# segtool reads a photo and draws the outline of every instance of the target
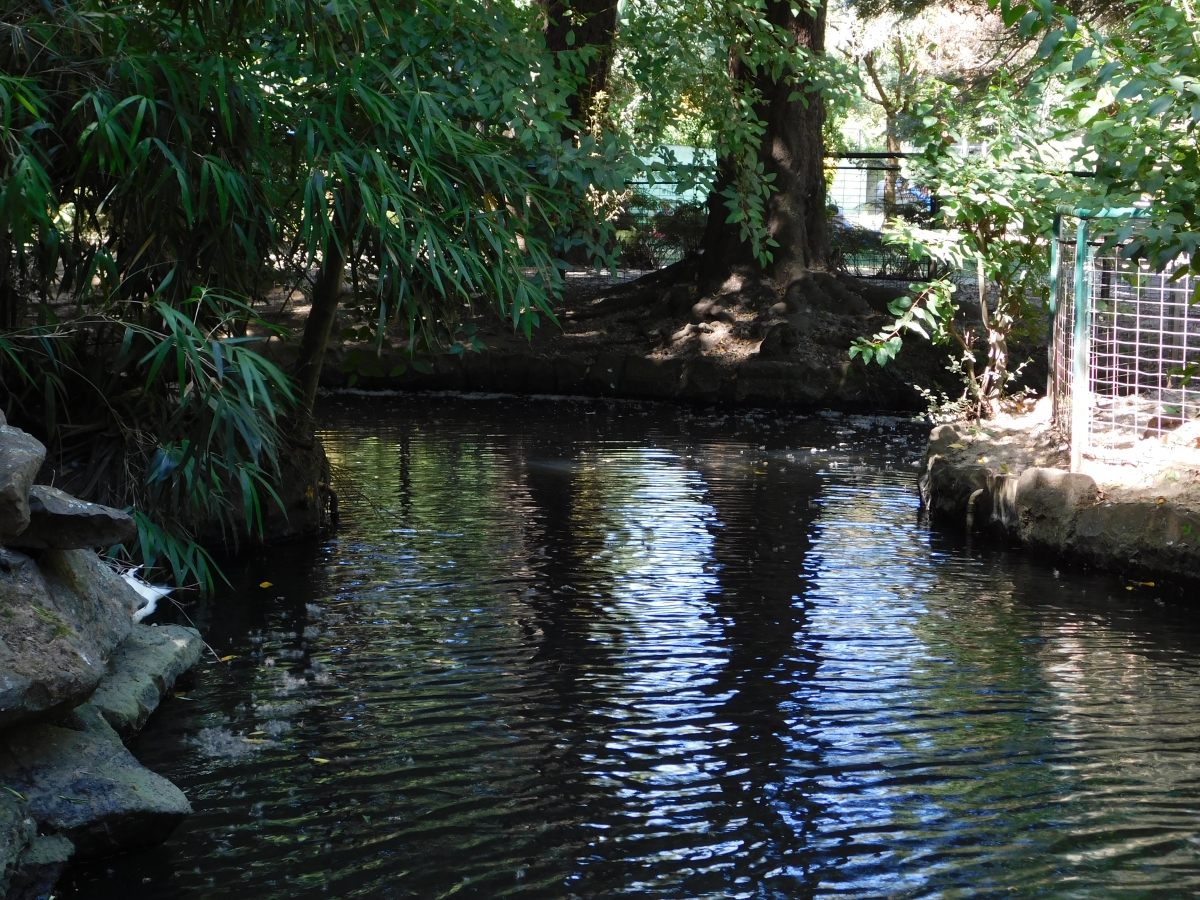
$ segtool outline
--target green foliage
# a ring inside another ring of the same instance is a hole
[[[852,76],[843,61],[799,47],[789,29],[771,16],[766,0],[721,0],[711,3],[693,3],[682,0],[635,0],[622,6],[618,46],[612,71],[612,115],[618,127],[630,135],[633,147],[644,159],[654,155],[669,161],[661,168],[685,190],[697,185],[706,190],[716,185],[718,160],[726,167],[727,182],[719,187],[728,222],[739,224],[740,240],[749,241],[758,260],[765,265],[773,258],[765,218],[766,203],[775,189],[763,163],[764,99],[759,82],[769,78],[789,85],[792,99],[802,101],[814,94],[840,98]],[[673,163],[664,144],[677,142],[714,151],[701,165]],[[816,12],[816,4],[798,3],[792,9]]]
[[[1044,61],[1039,74],[1043,84],[1062,93],[1054,109],[1062,131],[1082,136],[1074,165],[1097,172],[1065,200],[1072,206],[1095,210],[1144,205],[1152,210],[1150,226],[1137,229],[1127,221],[1112,238],[1128,256],[1145,256],[1157,269],[1180,263],[1200,274],[1200,152],[1197,148],[1197,129],[1200,122],[1200,29],[1190,3],[1183,6],[1143,2],[1118,24],[1101,27],[1081,22],[1062,7],[1040,7],[1037,14],[1022,12],[1019,25],[1031,34],[1041,34],[1038,56]],[[1004,3],[1006,18],[1015,20],[1021,9]]]
[[[11,406],[23,419],[42,419],[62,486],[116,506],[130,506],[139,526],[139,546],[125,548],[126,554],[151,570],[160,563],[170,569],[177,583],[190,580],[210,588],[214,579],[209,557],[193,540],[200,531],[223,531],[235,540],[239,532],[261,533],[263,499],[274,495],[283,443],[279,417],[290,409],[294,399],[288,377],[252,348],[262,337],[238,335],[249,319],[260,328],[267,328],[238,300],[200,289],[176,307],[158,299],[147,304],[140,323],[99,310],[66,323],[17,329],[0,337],[0,349],[11,359],[16,377],[6,381]]]
[[[998,403],[1010,380],[1008,340],[1035,326],[1039,303],[1047,300],[1048,251],[1053,225],[1053,204],[1041,198],[1060,196],[1064,190],[1064,154],[1057,149],[1038,116],[1035,98],[1013,92],[998,83],[976,104],[963,108],[952,91],[924,108],[922,120],[927,131],[923,152],[910,167],[914,181],[932,186],[940,203],[939,229],[926,229],[897,218],[889,224],[886,240],[905,248],[914,259],[930,258],[948,270],[974,271],[980,300],[979,322],[961,327],[955,322],[959,307],[950,300],[955,286],[943,279],[922,290],[912,304],[896,311],[896,322],[870,339],[859,338],[850,353],[884,364],[899,351],[903,334],[911,330],[938,342],[955,342],[968,394],[980,412]],[[986,341],[986,358],[976,359],[976,336]]]
[[[610,253],[613,228],[597,210],[595,197],[622,189],[621,143],[609,138],[563,142],[569,83],[559,83],[538,36],[535,9],[513,2],[426,2],[396,7],[363,0],[192,3],[178,0],[136,5],[28,1],[9,4],[0,31],[0,352],[10,410],[51,442],[54,465],[87,467],[84,448],[108,443],[109,473],[74,477],[82,494],[142,510],[141,561],[167,560],[175,574],[211,583],[207,559],[187,542],[215,521],[226,533],[258,527],[281,461],[281,421],[292,405],[289,380],[250,343],[270,331],[250,305],[279,285],[305,285],[335,247],[349,262],[357,307],[377,345],[391,332],[408,348],[476,345],[458,326],[464,310],[485,303],[526,335],[546,316],[559,282],[554,256],[575,243]]]
[[[874,362],[882,366],[893,359],[902,348],[904,333],[913,332],[937,344],[950,343],[954,336],[954,319],[960,310],[952,298],[957,286],[947,279],[939,279],[926,286],[913,297],[901,297],[889,303],[889,311],[894,318],[893,322],[870,338],[858,337],[849,350],[851,358],[859,357],[866,363]]]

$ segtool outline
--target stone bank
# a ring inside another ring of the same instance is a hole
[[[98,557],[96,550],[136,538],[134,521],[121,511],[81,501],[49,486],[34,484],[46,450],[33,436],[7,425],[0,414],[0,897],[23,900],[48,897],[67,861],[94,859],[163,841],[192,808],[178,787],[142,766],[122,743],[140,728],[181,674],[197,663],[204,644],[193,628],[134,624],[140,595]]]
[[[1191,453],[1165,455],[1166,465],[1146,458],[1140,466],[1093,465],[1080,472],[1068,471],[1068,448],[1049,423],[1043,414],[975,426],[941,425],[932,430],[920,480],[921,499],[935,523],[969,531],[993,531],[1037,551],[1135,577],[1169,576],[1187,579],[1200,579],[1200,466]]]

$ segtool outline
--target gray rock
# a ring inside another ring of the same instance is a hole
[[[45,550],[37,561],[14,551],[0,550],[0,727],[26,719],[57,716],[88,699],[105,673],[109,654],[130,634],[138,597],[129,586],[98,559],[94,552],[86,550]]]
[[[715,359],[701,357],[686,362],[678,394],[685,399],[710,403],[715,403],[720,399],[723,386],[728,378],[728,373]]]
[[[1096,482],[1089,475],[1048,468],[1032,467],[1022,472],[1019,477],[1008,476],[1013,486],[1005,485],[1007,490],[997,496],[996,513],[1000,521],[1010,528],[1014,519],[1020,539],[1033,546],[1057,550],[1067,543],[1075,528],[1080,512],[1096,503],[1099,494]],[[1014,498],[1010,508],[1009,496]]]
[[[139,625],[111,657],[107,674],[90,702],[121,737],[126,738],[137,732],[173,685],[176,679],[199,661],[205,643],[195,629],[175,625],[151,626]]]
[[[600,350],[589,369],[584,382],[584,388],[587,393],[600,396],[614,396],[618,394],[618,386],[621,380],[625,357],[609,350]]]
[[[50,898],[55,884],[74,853],[74,845],[66,838],[56,835],[36,836],[19,859],[5,900],[46,900]]]
[[[936,455],[944,455],[951,449],[950,445],[962,442],[963,438],[957,427],[953,424],[942,424],[935,427],[931,433],[926,454],[927,458]]]
[[[63,835],[74,844],[77,860],[88,860],[162,842],[192,809],[184,794],[170,782],[142,766],[123,745],[118,735],[89,703],[73,711],[67,724],[26,724],[0,733],[0,782],[27,796],[30,812],[41,830]]]
[[[4,425],[0,425],[0,542],[8,536],[17,535],[29,525],[30,515],[28,500],[30,489],[45,457],[46,449],[40,442],[26,432]]]
[[[36,822],[29,816],[27,804],[6,791],[0,793],[0,896],[6,897],[13,874],[18,870],[20,858],[36,834]]]
[[[9,546],[32,549],[58,548],[62,549],[107,548],[118,544],[129,543],[137,538],[136,522],[127,514],[114,508],[79,500],[60,490],[46,485],[34,485],[29,492],[30,523],[20,534],[7,540]]]
[[[988,492],[990,474],[986,466],[975,464],[956,465],[944,457],[936,455],[929,459],[927,469],[919,482],[923,503],[934,518],[966,523],[969,517],[971,522],[983,522],[990,516],[992,508],[991,496]]]
[[[574,395],[583,393],[586,383],[589,366],[586,362],[568,357],[560,356],[553,359],[552,363],[555,380],[555,389],[559,394]]]

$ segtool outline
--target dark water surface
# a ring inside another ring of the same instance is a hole
[[[60,898],[439,898],[1176,897],[1200,894],[1200,631],[1188,605],[1147,586],[1063,569],[1003,550],[988,551],[930,531],[919,517],[914,477],[925,429],[900,419],[692,413],[668,407],[573,402],[424,398],[333,402],[325,410],[344,517],[336,539],[275,549],[235,566],[236,590],[190,611],[228,665],[204,664],[186,698],[168,701],[132,749],[186,791],[197,811],[161,849],[72,870]]]

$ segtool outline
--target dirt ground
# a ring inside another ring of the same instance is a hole
[[[465,322],[492,353],[537,355],[590,361],[603,351],[660,362],[705,359],[731,372],[747,360],[770,359],[833,372],[849,364],[849,348],[857,337],[871,335],[892,321],[886,303],[908,287],[900,282],[862,282],[864,298],[816,304],[786,294],[766,282],[735,275],[703,296],[697,284],[644,284],[629,277],[647,273],[621,273],[626,279],[615,285],[607,274],[579,270],[566,272],[566,290],[554,322],[542,321],[529,341],[488,309],[480,309]],[[924,408],[916,388],[954,395],[962,390],[957,376],[948,371],[949,347],[934,347],[921,337],[909,336],[900,355],[888,365],[886,373],[869,365],[869,379],[909,385],[905,409]],[[286,301],[279,295],[262,311],[263,318],[299,333],[308,312],[307,302],[299,291]],[[371,349],[350,335],[362,324],[343,312],[335,326],[330,359],[341,359],[354,349]],[[285,357],[291,348],[272,342]],[[1032,354],[1035,362],[1043,356],[1036,347]],[[895,390],[879,396],[899,396]],[[1030,380],[1039,378],[1035,366]]]

